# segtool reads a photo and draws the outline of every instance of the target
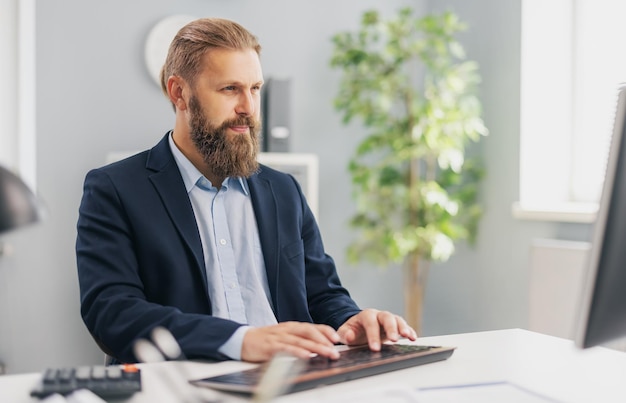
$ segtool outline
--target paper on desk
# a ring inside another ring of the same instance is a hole
[[[486,402],[527,403],[559,403],[558,401],[508,382],[496,382],[491,383],[456,385],[442,387],[418,389],[415,402],[418,403],[446,403],[450,402],[461,403]]]
[[[494,382],[489,383],[454,385],[439,387],[415,389],[405,385],[393,384],[372,388],[348,395],[336,395],[325,397],[324,402],[329,403],[355,401],[362,403],[448,403],[452,402],[457,403],[488,403],[492,402],[501,403],[562,403],[541,395],[508,382]]]

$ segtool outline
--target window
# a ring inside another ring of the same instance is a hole
[[[520,201],[514,208],[516,217],[564,221],[591,222],[594,218],[602,186],[618,86],[622,82],[626,82],[626,55],[619,41],[626,29],[620,19],[626,10],[626,3],[609,0],[522,0],[522,53],[520,175]]]
[[[31,188],[36,189],[35,126],[35,0],[0,0],[0,59],[0,77],[4,78],[2,90],[0,94],[0,164],[18,173]]]
[[[0,164],[10,169],[16,166],[15,156],[17,152],[16,138],[15,134],[17,131],[17,80],[13,79],[17,76],[17,0],[0,0],[0,45],[0,77],[9,78],[4,80],[3,89],[0,93]]]

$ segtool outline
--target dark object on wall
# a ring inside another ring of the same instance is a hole
[[[29,224],[39,221],[42,217],[42,210],[38,200],[35,195],[21,179],[4,167],[0,167],[0,233],[4,232]]]
[[[283,79],[269,78],[263,87],[262,114],[263,127],[262,134],[264,152],[290,152],[291,136],[291,79]]]

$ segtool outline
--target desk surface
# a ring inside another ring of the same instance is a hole
[[[600,347],[584,350],[577,349],[571,341],[518,329],[503,330],[419,338],[417,344],[456,346],[456,351],[448,360],[311,390],[282,396],[276,402],[327,402],[352,401],[351,397],[361,397],[383,392],[381,388],[392,389],[433,387],[506,381],[563,403],[614,402],[626,402],[626,353]],[[252,364],[231,361],[214,364],[191,362],[176,362],[142,365],[142,378],[144,390],[127,401],[133,403],[175,401],[179,399],[167,399],[172,393],[165,379],[170,379],[169,372],[177,371],[189,379],[200,378],[250,368]],[[29,396],[29,391],[39,378],[39,374],[0,375],[0,402],[38,402]],[[215,391],[189,386],[181,379],[184,388],[198,390],[208,398],[215,396]],[[249,400],[231,395],[218,395],[224,398],[223,402],[244,402]]]

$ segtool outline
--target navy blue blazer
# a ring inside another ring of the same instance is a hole
[[[164,326],[172,332],[188,358],[227,359],[217,351],[241,324],[212,316],[201,242],[193,211],[179,170],[170,149],[167,134],[154,148],[126,159],[89,172],[86,176],[77,226],[76,250],[82,317],[89,331],[103,351],[123,362],[136,362],[132,349],[134,340],[147,337],[155,326]],[[259,172],[248,179],[251,198],[257,222],[275,316],[279,322],[298,321],[328,324],[336,329],[360,310],[341,284],[332,258],[325,253],[318,226],[298,184],[293,177],[261,165]]]

